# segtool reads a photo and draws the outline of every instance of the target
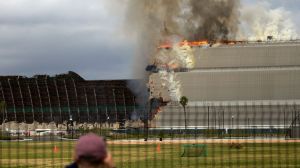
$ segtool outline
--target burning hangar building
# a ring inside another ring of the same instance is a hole
[[[185,68],[184,71],[170,71],[155,65],[155,71],[150,75],[149,86],[151,97],[161,98],[165,101],[170,103],[166,106],[161,107],[154,120],[153,125],[164,128],[184,127],[184,115],[182,106],[178,103],[179,99],[178,95],[187,97],[189,102],[186,108],[187,122],[188,127],[195,128],[220,128],[224,129],[237,128],[285,128],[295,124],[299,126],[300,104],[300,41],[280,42],[242,42],[226,44],[215,44],[195,47],[191,46],[194,56],[194,64],[192,68]],[[163,52],[172,52],[173,49],[169,47],[162,47]]]
[[[159,59],[145,69],[150,72],[148,87],[150,96],[149,100],[155,98],[154,105],[150,105],[150,113],[148,117],[142,116],[142,118],[151,120],[149,126],[157,128],[182,128],[186,125],[183,109],[179,102],[181,96],[186,96],[189,100],[186,110],[187,128],[212,129],[234,129],[255,128],[265,129],[274,128],[279,129],[300,128],[300,42],[296,41],[289,42],[244,42],[212,44],[202,42],[185,44],[180,45],[182,51],[175,51],[175,54],[181,55],[178,60],[186,59],[186,62],[170,60],[167,55],[159,55]],[[74,72],[54,76],[38,75],[32,77],[16,76],[0,76],[0,101],[6,102],[6,107],[1,112],[0,119],[3,123],[12,121],[20,123],[31,123],[35,122],[44,123],[54,122],[63,123],[71,119],[79,123],[118,123],[122,126],[133,114],[137,108],[136,98],[127,85],[128,80],[99,80],[87,81]],[[165,53],[174,52],[175,49],[169,46],[164,46],[158,49]],[[160,59],[166,59],[169,64],[159,64]],[[294,129],[296,134],[300,134],[299,129]],[[145,109],[142,114],[146,114],[149,110]],[[193,57],[188,56],[192,53]]]
[[[70,120],[76,121],[78,123],[117,123],[124,124],[126,120],[130,119],[131,114],[135,108],[135,97],[127,86],[127,80],[86,80],[74,72],[69,72],[66,74],[60,74],[55,76],[41,75],[37,75],[32,77],[16,76],[0,76],[0,101],[5,102],[6,106],[1,112],[0,119],[3,123],[12,121],[20,123],[31,123],[35,122],[44,123],[48,123],[52,122],[59,123],[63,123]]]

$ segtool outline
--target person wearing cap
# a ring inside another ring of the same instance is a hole
[[[80,137],[76,144],[75,148],[74,161],[75,162],[70,165],[66,166],[66,168],[114,168],[111,156],[107,150],[107,146],[103,138],[91,133]]]

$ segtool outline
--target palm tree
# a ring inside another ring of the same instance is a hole
[[[186,112],[186,108],[185,108],[188,103],[188,98],[184,96],[183,95],[180,99],[180,103],[182,106],[184,110],[185,125],[185,131],[186,133],[187,125]]]

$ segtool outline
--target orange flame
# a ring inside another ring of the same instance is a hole
[[[157,113],[163,112],[162,111],[160,107],[159,106],[157,109]]]
[[[193,47],[198,47],[202,46],[207,45],[209,44],[207,40],[199,41],[194,41],[190,42],[185,40],[181,42],[177,43],[179,44],[174,44],[177,45],[182,46],[187,45]],[[170,42],[166,42],[162,44],[157,48],[162,49],[169,49],[173,47],[173,46]]]
[[[179,65],[174,63],[169,65],[168,66],[169,69],[174,69],[179,68]]]
[[[183,46],[186,45],[193,47],[199,47],[209,45],[207,44],[219,43],[227,45],[232,45],[245,43],[245,41],[231,40],[220,40],[208,42],[207,40],[197,41],[190,41],[190,42],[185,40],[176,44],[175,45]],[[166,42],[162,44],[157,48],[160,49],[169,49],[173,47],[173,46],[171,42]]]

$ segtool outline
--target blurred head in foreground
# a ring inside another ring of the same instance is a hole
[[[88,134],[79,138],[79,139],[75,147],[75,152],[74,159],[75,163],[73,165],[69,166],[70,168],[74,167],[83,168],[113,168],[111,157],[111,156],[108,152],[106,143],[103,138],[100,137],[94,134]]]

